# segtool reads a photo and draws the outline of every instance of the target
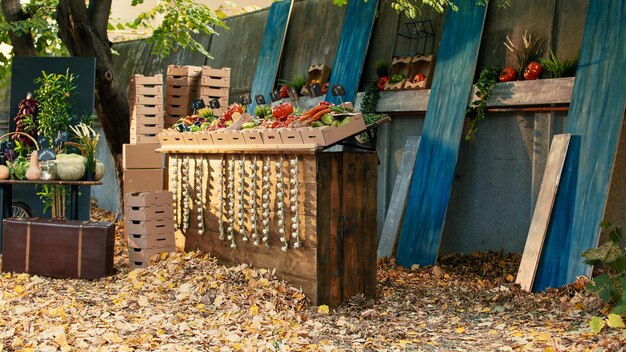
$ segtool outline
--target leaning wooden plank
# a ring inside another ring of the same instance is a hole
[[[389,257],[393,256],[398,237],[400,231],[400,227],[405,210],[412,175],[420,140],[419,136],[410,136],[406,141],[400,167],[394,185],[389,206],[387,212],[378,245],[378,257]]]
[[[544,242],[557,192],[568,148],[571,135],[567,134],[554,135],[552,142],[537,201],[531,223],[525,247],[517,276],[516,282],[520,285],[522,289],[527,291],[531,290],[542,249]]]
[[[626,4],[623,0],[589,1],[587,18],[565,131],[572,134],[569,151],[546,239],[535,280],[533,290],[542,290],[549,287],[558,287],[574,281],[578,276],[591,274],[591,267],[583,263],[581,253],[587,249],[598,245],[600,226],[605,208],[609,184],[614,164],[615,155],[623,119],[626,96],[626,47],[623,42],[626,37]]]
[[[459,150],[466,108],[469,100],[487,7],[478,5],[473,1],[457,2],[458,12],[447,9],[435,73],[416,162],[397,252],[397,262],[401,265],[408,267],[414,264],[427,265],[434,264],[438,253],[443,225],[451,190],[454,172]]]
[[[279,66],[292,8],[293,4],[293,0],[282,0],[274,2],[271,6],[266,24],[252,85],[251,94],[252,102],[248,107],[248,111],[254,111],[256,104],[254,97],[259,94],[263,95],[269,104],[269,93],[273,90]]]
[[[354,1],[349,1],[346,16],[343,23],[339,44],[335,56],[330,79],[330,85],[341,84],[345,90],[345,95],[341,99],[347,102],[354,102],[358,88],[359,82],[369,43],[376,15],[378,0],[369,0],[367,1],[358,0]],[[339,98],[332,95],[330,88],[327,94],[325,100],[337,104],[341,102]]]

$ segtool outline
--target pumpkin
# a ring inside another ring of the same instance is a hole
[[[5,165],[0,165],[0,180],[5,180],[9,178],[10,177],[10,173],[9,168]]]
[[[61,180],[68,181],[76,181],[82,179],[85,172],[84,158],[82,156],[75,154],[58,154],[56,162],[57,175]]]
[[[39,165],[38,156],[37,150],[33,150],[31,154],[29,167],[26,173],[26,179],[31,180],[39,180],[40,178],[41,173],[41,169]]]
[[[104,177],[105,173],[105,168],[103,163],[98,160],[96,160],[95,175],[95,180],[98,181],[102,179]]]

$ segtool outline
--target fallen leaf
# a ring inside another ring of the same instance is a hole
[[[329,307],[326,305],[320,305],[318,308],[317,312],[320,314],[329,314]]]
[[[625,324],[620,315],[614,314],[609,314],[606,320],[607,320],[607,325],[612,328],[626,328]]]

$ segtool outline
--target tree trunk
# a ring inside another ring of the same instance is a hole
[[[57,9],[57,20],[59,27],[59,36],[72,56],[83,57],[96,57],[96,65],[95,109],[100,119],[107,142],[115,164],[115,172],[119,188],[118,199],[119,199],[118,218],[123,208],[123,184],[122,145],[129,142],[130,125],[129,112],[129,104],[126,94],[126,89],[120,86],[118,78],[113,69],[111,57],[111,44],[107,36],[107,22],[110,10],[111,0],[91,0],[89,6],[85,6],[84,0],[60,0]]]
[[[9,35],[13,48],[14,56],[37,56],[34,44],[33,36],[30,33],[26,34],[17,34],[10,30]],[[4,17],[7,23],[10,23],[18,21],[25,20],[30,17],[21,10],[20,0],[2,0],[1,4]]]

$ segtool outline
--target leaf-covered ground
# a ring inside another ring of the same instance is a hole
[[[357,297],[336,310],[311,306],[298,290],[275,278],[271,271],[243,266],[225,268],[203,253],[179,253],[164,255],[149,268],[129,272],[123,232],[118,228],[115,263],[117,275],[98,281],[52,279],[22,274],[3,274],[0,278],[0,350],[43,351],[268,351],[273,350],[296,351],[504,351],[517,350],[540,351],[568,351],[577,350],[620,351],[626,343],[622,329],[606,328],[598,334],[592,334],[588,322],[592,316],[606,316],[604,303],[583,291],[584,279],[568,287],[539,294],[524,293],[513,283],[520,257],[513,255],[505,256],[494,253],[477,253],[469,256],[455,255],[443,257],[437,267],[408,269],[397,268],[390,260],[379,263],[377,301]],[[107,213],[95,211],[97,220],[111,219]]]

